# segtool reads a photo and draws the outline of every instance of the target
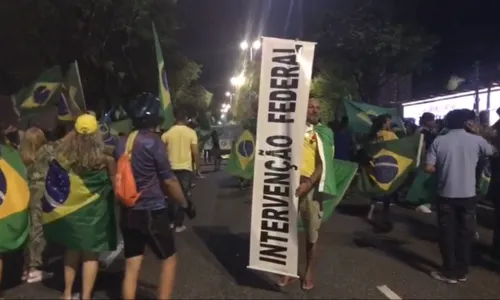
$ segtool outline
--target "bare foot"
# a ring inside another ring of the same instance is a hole
[[[309,291],[313,289],[314,287],[313,280],[311,279],[304,279],[304,280],[302,284],[302,289],[305,291]]]

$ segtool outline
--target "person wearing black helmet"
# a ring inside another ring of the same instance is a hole
[[[165,145],[155,131],[162,121],[160,100],[151,94],[144,93],[137,96],[130,104],[130,115],[135,129],[138,133],[133,146],[131,162],[137,188],[141,195],[133,208],[122,207],[120,225],[124,242],[124,252],[126,259],[126,267],[122,290],[124,299],[135,299],[138,277],[146,245],[148,245],[158,258],[163,261],[158,290],[158,299],[169,299],[173,289],[177,261],[173,235],[170,228],[166,204],[164,197],[164,190],[170,199],[184,209],[189,218],[194,218],[196,213],[192,204],[185,199],[181,186],[171,169]],[[127,138],[120,138],[115,148],[114,156],[117,160],[124,153]]]

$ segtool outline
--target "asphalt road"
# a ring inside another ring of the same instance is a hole
[[[199,180],[192,196],[198,211],[198,218],[188,223],[189,229],[177,235],[176,241],[180,257],[175,295],[179,299],[363,299],[494,299],[500,296],[500,266],[489,259],[487,253],[491,239],[492,211],[486,207],[479,208],[480,238],[474,254],[474,264],[467,283],[449,285],[434,281],[427,273],[440,265],[434,214],[424,214],[408,209],[392,205],[392,214],[395,224],[393,231],[386,234],[376,233],[370,225],[363,221],[366,210],[367,201],[353,195],[344,201],[330,221],[323,228],[319,240],[320,258],[314,290],[306,293],[301,290],[298,282],[282,290],[275,288],[276,276],[252,271],[246,268],[248,260],[248,244],[251,204],[251,190],[241,191],[237,188],[237,181],[222,172],[207,174],[206,178]],[[57,271],[57,276],[44,283],[18,285],[17,279],[20,274],[13,266],[16,260],[13,256],[7,260],[10,265],[5,271],[6,298],[55,299],[60,295],[62,287],[62,267],[59,261],[50,267]],[[96,299],[118,298],[123,260],[119,257],[108,271],[99,275],[95,295]],[[152,255],[147,255],[143,266],[140,283],[139,298],[153,298],[159,271],[159,264]]]

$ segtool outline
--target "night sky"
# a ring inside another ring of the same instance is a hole
[[[374,2],[384,8],[393,10],[398,18],[412,18],[424,26],[428,31],[438,35],[441,41],[428,62],[428,67],[414,76],[414,97],[420,97],[432,93],[440,93],[450,75],[455,74],[466,77],[473,75],[472,66],[478,58],[484,66],[498,65],[500,60],[500,1],[492,0],[456,0],[452,1],[438,0],[297,0],[179,0],[180,20],[182,28],[178,37],[182,50],[192,59],[203,65],[203,74],[199,82],[214,94],[214,101],[218,102],[223,99],[225,91],[230,88],[229,80],[241,67],[241,52],[238,45],[243,39],[252,40],[259,36],[311,39],[325,14],[343,8],[348,5],[355,9],[369,2]]]

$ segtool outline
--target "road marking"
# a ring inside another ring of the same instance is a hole
[[[481,204],[477,204],[477,207],[482,208],[488,210],[494,210],[494,209],[493,207]]]
[[[392,300],[402,300],[402,298],[400,297],[388,287],[386,286],[388,285],[380,285],[382,286],[377,286],[377,289],[389,299]]]

